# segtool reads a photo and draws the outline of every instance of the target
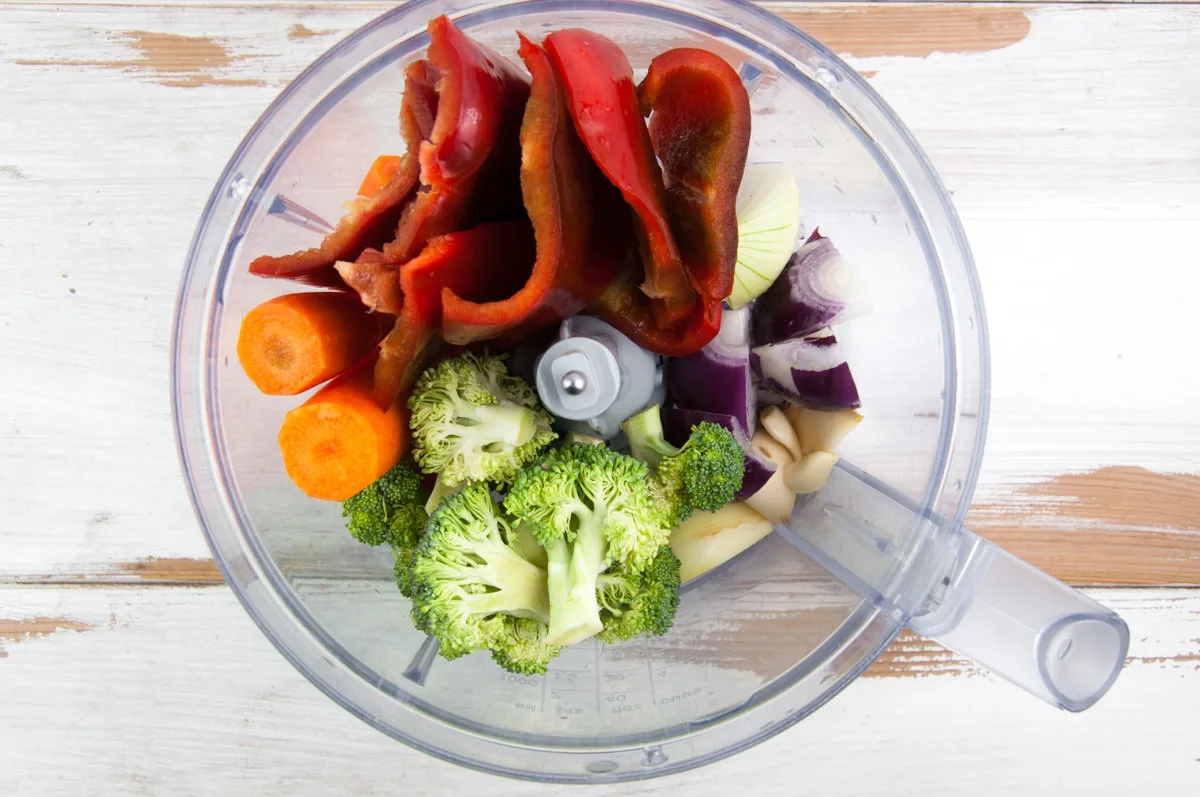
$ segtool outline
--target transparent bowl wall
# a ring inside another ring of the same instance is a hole
[[[955,521],[965,512],[979,458],[985,403],[981,314],[973,272],[957,220],[939,181],[906,130],[852,69],[788,23],[748,4],[713,0],[664,4],[628,2],[411,3],[381,17],[336,46],[291,84],[249,133],[215,188],[190,252],[177,315],[173,388],[181,452],[199,517],[226,578],[265,633],[307,677],[346,708],[391,735],[435,755],[492,772],[550,781],[633,779],[690,768],[754,744],[805,716],[846,685],[894,638],[904,618],[883,615],[774,534],[726,566],[686,587],[675,629],[664,638],[604,646],[590,641],[567,650],[543,678],[504,674],[482,653],[452,662],[437,659],[408,619],[408,603],[394,588],[390,553],[356,544],[344,531],[338,505],[307,499],[286,478],[274,436],[286,412],[304,399],[262,397],[237,367],[235,344],[240,320],[256,303],[298,287],[248,276],[247,263],[257,255],[314,246],[320,234],[269,212],[280,195],[332,222],[376,154],[403,151],[397,128],[403,66],[424,54],[428,19],[447,12],[472,36],[516,60],[516,29],[535,37],[574,25],[603,33],[622,45],[640,75],[654,53],[689,44],[717,51],[748,75],[762,73],[754,89],[752,161],[782,162],[801,186],[804,229],[819,227],[862,269],[872,289],[876,312],[839,329],[858,381],[867,419],[845,443],[843,458],[907,495],[918,506]],[[920,562],[922,536],[899,534],[908,561]]]

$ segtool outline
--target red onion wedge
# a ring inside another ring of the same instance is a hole
[[[836,339],[830,332],[819,336],[792,339],[777,343],[759,346],[752,350],[750,360],[752,369],[764,388],[780,394],[792,402],[820,409],[855,409],[861,406],[859,394],[848,364]]]
[[[865,315],[871,311],[870,296],[864,281],[853,266],[840,253],[829,238],[815,235],[793,254],[782,274],[755,304],[753,326],[754,342],[760,346],[806,337],[824,327]]]
[[[709,344],[694,354],[669,360],[666,367],[667,391],[670,400],[676,407],[734,416],[748,437],[753,435],[757,422],[757,397],[750,366],[749,310],[745,309],[733,310],[726,309],[723,313],[719,333]]]

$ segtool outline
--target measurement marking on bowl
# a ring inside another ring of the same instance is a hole
[[[282,194],[277,194],[268,209],[267,214],[308,230],[324,235],[333,231],[334,227],[318,215],[286,197]]]

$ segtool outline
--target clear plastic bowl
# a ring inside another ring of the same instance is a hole
[[[482,770],[544,781],[626,780],[688,769],[748,747],[798,722],[851,682],[896,636],[907,616],[855,591],[798,551],[786,533],[772,535],[730,563],[685,588],[676,626],[668,636],[607,647],[590,641],[567,650],[543,678],[503,673],[482,653],[451,662],[439,659],[409,621],[407,601],[395,590],[389,553],[357,544],[344,532],[339,506],[305,498],[285,476],[275,437],[283,417],[301,399],[260,396],[239,368],[234,351],[240,319],[258,302],[298,287],[249,276],[246,265],[258,254],[288,252],[315,244],[320,234],[296,206],[334,222],[374,156],[402,148],[397,129],[402,67],[424,53],[428,19],[446,12],[469,34],[515,60],[516,29],[537,37],[560,27],[586,27],[615,39],[642,70],[657,51],[692,44],[721,53],[754,85],[752,161],[782,161],[801,185],[804,228],[820,227],[864,273],[874,294],[875,314],[839,328],[859,384],[867,419],[845,443],[844,459],[894,492],[913,509],[888,542],[892,564],[907,572],[927,561],[930,538],[920,526],[932,516],[957,529],[969,502],[979,463],[987,408],[986,349],[982,307],[968,248],[947,194],[909,132],[856,72],[807,35],[762,9],[734,0],[651,2],[410,2],[365,26],[327,52],[288,87],[249,132],[221,176],[200,221],[183,276],[174,340],[173,387],[178,441],[194,503],[224,577],[267,636],[313,683],[360,718],[420,750]]]

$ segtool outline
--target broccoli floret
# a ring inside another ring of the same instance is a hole
[[[408,459],[403,459],[373,483],[355,495],[343,502],[343,517],[347,518],[347,529],[356,540],[374,546],[386,544],[392,547],[396,560],[395,572],[401,593],[408,597],[407,565],[423,532],[427,517],[423,504],[425,499],[421,485],[421,477]]]
[[[471,484],[444,501],[430,518],[408,570],[412,593],[412,618],[417,628],[439,639],[441,656],[451,660],[477,649],[489,649],[500,664],[522,672],[540,671],[557,652],[538,629],[547,625],[550,613],[546,571],[529,561],[517,545],[513,525],[492,499],[489,489],[482,483]]]
[[[480,480],[506,483],[557,436],[552,430],[550,417],[540,405],[534,389],[521,379],[508,375],[501,358],[464,353],[425,371],[418,380],[409,400],[415,459],[425,473],[438,473],[452,484]]]
[[[718,424],[703,422],[695,425],[683,448],[673,446],[664,439],[659,407],[655,405],[627,420],[622,427],[629,441],[632,456],[648,464],[652,471],[652,489],[655,496],[674,516],[671,526],[678,525],[697,510],[716,511],[730,502],[741,488],[744,474],[744,453],[732,433]]]
[[[343,517],[347,519],[347,529],[355,539],[368,545],[404,544],[419,536],[427,519],[423,505],[425,498],[420,476],[407,458],[401,460],[376,481],[342,503]]]
[[[488,622],[489,638],[488,644],[494,661],[506,671],[525,675],[544,674],[550,661],[560,654],[562,647],[547,643],[548,630],[547,626],[535,620],[501,615]]]
[[[648,567],[669,538],[670,528],[664,515],[653,503],[645,464],[601,446],[574,443],[547,454],[519,473],[504,501],[505,510],[526,523],[546,551],[550,612],[548,642],[567,646],[601,632],[603,625],[597,592],[601,575],[614,566],[633,575]]]
[[[612,643],[627,639],[644,633],[651,636],[662,636],[672,627],[679,602],[680,576],[680,562],[669,546],[663,545],[649,566],[639,573],[618,567],[611,568],[598,578],[598,598],[603,626],[599,636],[602,641]]]
[[[372,546],[387,544],[392,548],[395,560],[394,572],[399,590],[405,596],[410,596],[407,569],[428,518],[423,505],[425,499],[421,485],[421,477],[408,459],[403,459],[376,481],[343,503],[343,517],[347,518],[347,529],[356,540]]]

